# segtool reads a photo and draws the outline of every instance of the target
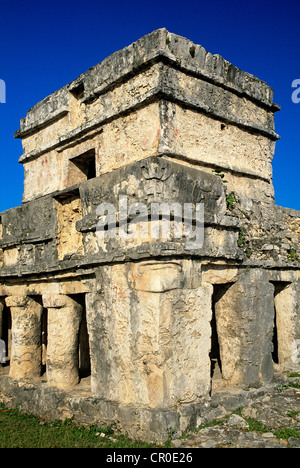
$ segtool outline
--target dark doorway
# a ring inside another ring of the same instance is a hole
[[[214,300],[213,302],[213,314],[211,322],[211,349],[210,353],[211,369],[211,378],[212,378],[218,374],[222,374],[222,368],[220,354],[220,349],[218,337],[217,326],[215,313],[215,309]]]
[[[211,348],[209,356],[210,356],[211,368],[211,377],[214,381],[218,380],[222,380],[222,363],[220,349],[220,331],[218,331],[218,314],[217,312],[218,302],[226,293],[230,287],[234,283],[227,283],[225,284],[217,284],[213,285],[212,306],[211,334]]]
[[[273,346],[272,357],[274,364],[280,364],[280,353],[279,348],[285,345],[283,344],[285,343],[279,343],[280,339],[279,337],[280,331],[279,329],[278,331],[279,323],[280,323],[278,319],[279,318],[280,310],[277,310],[276,305],[276,296],[282,292],[290,283],[286,282],[271,282],[274,286],[274,314],[273,333],[272,342]]]
[[[5,306],[2,313],[2,335],[1,339],[5,342],[6,348],[6,363],[3,364],[4,367],[8,367],[10,365],[11,351],[11,338],[12,322],[11,313],[9,308]]]
[[[86,311],[85,298],[85,294],[78,294],[70,296],[82,306],[82,317],[79,329],[78,340],[78,353],[79,371],[79,375],[81,379],[83,379],[90,376],[91,374],[90,353],[89,338],[87,326]]]
[[[42,359],[41,374],[42,376],[46,376],[46,370],[47,354],[48,334],[48,310],[43,308],[41,319],[41,335],[42,355]]]

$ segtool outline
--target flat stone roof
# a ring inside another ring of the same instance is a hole
[[[20,120],[20,129],[15,132],[15,138],[23,138],[35,132],[68,113],[69,101],[69,93],[80,93],[80,100],[86,103],[92,101],[105,92],[111,87],[156,62],[163,61],[177,68],[199,77],[254,101],[272,112],[276,112],[281,107],[273,102],[273,89],[263,81],[248,73],[236,67],[217,54],[211,54],[202,47],[185,38],[169,32],[164,28],[153,31],[121,50],[114,53],[67,85],[47,97],[28,110],[26,117]]]

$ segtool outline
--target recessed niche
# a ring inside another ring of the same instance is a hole
[[[67,183],[69,187],[70,186],[77,184],[96,177],[96,165],[95,150],[91,149],[84,153],[73,158],[69,159],[69,167]]]

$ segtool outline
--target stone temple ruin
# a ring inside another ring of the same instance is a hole
[[[170,429],[183,430],[199,421],[204,407],[217,392],[261,387],[273,381],[275,376],[286,370],[300,370],[300,264],[299,260],[300,212],[275,205],[271,163],[278,135],[274,132],[274,113],[280,109],[273,101],[273,90],[264,82],[186,39],[160,29],[115,53],[30,109],[15,136],[22,139],[24,153],[20,158],[25,173],[23,205],[0,213],[0,334],[6,346],[6,362],[0,372],[0,401],[49,418],[73,417],[81,422],[115,425],[132,436],[150,440],[165,440]],[[187,247],[197,226],[197,206],[203,206],[202,244]],[[169,220],[170,235],[153,236],[152,226],[161,227]],[[176,209],[186,204],[192,208],[184,219]],[[161,209],[156,218],[149,216],[154,203]],[[126,201],[128,210],[124,213],[120,200]],[[184,228],[177,236],[175,228]],[[137,235],[129,236],[131,228]]]

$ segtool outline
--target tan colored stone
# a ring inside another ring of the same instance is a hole
[[[215,265],[212,269],[210,264],[208,267],[203,267],[202,272],[202,277],[203,281],[212,284],[223,284],[235,282],[237,278],[239,271],[237,267],[231,267],[227,265],[219,265],[221,266]]]
[[[19,259],[19,249],[15,247],[11,248],[10,248],[3,250],[3,263],[4,265],[9,267],[10,266],[16,265]]]
[[[190,275],[190,269],[181,264],[181,273],[176,265],[172,266],[167,262],[156,263],[155,276],[162,278],[149,283],[149,288],[153,292],[145,291],[148,279],[153,275],[155,263],[139,262],[134,265],[133,271],[139,275],[139,280],[132,283],[129,287],[127,265],[118,265],[103,268],[103,294],[96,296],[88,294],[88,324],[91,340],[92,379],[92,391],[102,397],[106,396],[123,404],[137,403],[153,407],[175,406],[182,403],[196,401],[210,390],[210,364],[209,356],[212,285],[204,284],[195,289],[182,288],[180,281],[169,275],[170,267],[175,269],[174,275]],[[95,346],[101,347],[96,354]]]
[[[21,308],[26,306],[30,301],[30,300],[29,296],[25,296],[10,296],[5,298],[5,302],[7,307],[19,307]]]
[[[52,150],[24,163],[25,171],[24,194],[23,201],[31,200],[37,196],[59,190],[83,181],[82,175],[78,174],[78,178],[70,180],[68,175],[71,158],[78,156],[91,148],[95,148],[96,164],[96,171],[97,175],[105,173],[129,163],[157,153],[161,128],[160,123],[158,102],[148,106],[111,122],[105,123],[95,137],[91,136],[89,140],[77,145],[60,152]],[[64,124],[61,120],[62,130],[65,130]]]
[[[10,308],[12,319],[11,352],[10,377],[18,379],[30,379],[40,377],[41,373],[41,322],[42,306],[32,298],[27,296],[20,297],[14,296],[5,298],[6,305]]]
[[[48,385],[62,388],[74,386],[79,383],[79,357],[78,350],[79,328],[82,317],[82,306],[69,296],[52,294],[43,296],[43,306],[48,309],[48,334],[47,357],[46,369]]]
[[[82,235],[76,230],[76,222],[82,217],[81,204],[80,200],[77,196],[70,197],[57,202],[58,224],[58,256],[59,260],[63,260],[66,255],[81,255],[83,251]]]
[[[300,324],[299,303],[300,283],[298,281],[288,285],[279,291],[275,296],[276,320],[278,348],[278,357],[279,365],[287,369],[300,364],[300,343],[299,336]]]
[[[183,108],[181,106],[173,104],[167,104],[166,111],[169,116],[164,128],[166,134],[163,147],[160,145],[160,151],[183,156],[200,163],[216,165],[225,169],[227,168],[245,174],[249,173],[270,180],[272,173],[271,163],[273,154],[273,149],[267,137],[254,135],[234,125],[227,124],[224,129],[220,121],[216,120],[198,112]]]

